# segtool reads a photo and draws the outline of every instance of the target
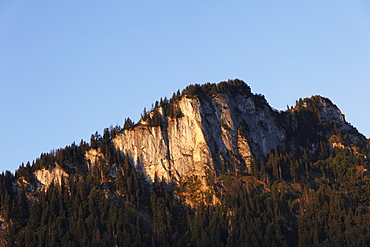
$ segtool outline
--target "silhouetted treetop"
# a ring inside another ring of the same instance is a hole
[[[251,89],[244,81],[237,79],[233,79],[235,80],[222,81],[224,82],[216,83],[206,83],[201,85],[199,84],[190,85],[183,90],[182,95],[185,95],[190,97],[195,96],[202,96],[207,95],[211,96],[217,94],[227,94],[231,96],[234,96],[238,94],[251,94]]]

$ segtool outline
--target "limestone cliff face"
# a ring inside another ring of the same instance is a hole
[[[35,170],[34,175],[37,181],[37,188],[42,189],[46,189],[49,187],[51,183],[59,184],[60,186],[63,179],[68,179],[69,175],[57,164],[55,164],[55,167],[49,167],[46,169]]]
[[[158,109],[165,125],[154,127],[142,122],[132,129],[127,129],[113,139],[116,148],[129,156],[135,166],[153,180],[156,175],[167,180],[176,179],[186,176],[216,176],[222,170],[229,170],[248,169],[251,161],[265,155],[270,151],[283,143],[285,136],[284,130],[277,125],[275,113],[268,105],[263,97],[250,94],[237,94],[234,98],[227,94],[217,94],[207,98],[182,96],[177,102],[177,106],[182,112],[181,117],[173,118],[165,116],[163,108]],[[225,164],[245,164],[241,167],[225,167]]]

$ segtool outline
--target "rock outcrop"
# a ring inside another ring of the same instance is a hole
[[[292,112],[306,110],[313,112],[317,117],[321,124],[326,125],[328,130],[324,138],[329,142],[332,147],[339,147],[343,148],[346,146],[361,142],[366,142],[366,138],[361,134],[350,124],[345,120],[345,115],[341,111],[330,99],[320,96],[313,96],[310,98],[306,98],[299,101],[295,107]],[[340,137],[338,136],[338,132],[342,136]]]
[[[233,93],[227,92],[218,92],[208,96],[189,95],[185,92],[176,103],[177,109],[182,112],[180,117],[167,117],[162,106],[157,109],[160,114],[162,125],[158,126],[151,126],[146,121],[142,121],[133,128],[125,130],[114,138],[115,147],[130,157],[132,163],[152,180],[155,176],[169,180],[187,176],[217,176],[221,171],[232,170],[248,169],[253,159],[258,159],[268,154],[269,151],[283,144],[285,137],[285,132],[277,123],[275,111],[270,107],[262,96],[253,95],[249,90]],[[238,167],[225,166],[224,164],[238,164]]]
[[[50,165],[47,169],[43,168],[45,169],[36,170],[34,173],[37,183],[37,188],[45,190],[49,187],[51,183],[55,183],[56,184],[61,185],[63,179],[67,179],[69,177],[68,173],[64,171],[64,169],[57,164],[55,164],[55,167],[50,167]]]

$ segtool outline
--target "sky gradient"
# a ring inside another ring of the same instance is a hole
[[[60,148],[82,139],[89,141],[90,135],[112,125],[122,125],[125,117],[129,117],[136,122],[145,108],[151,108],[152,103],[190,84],[221,81],[238,78],[250,85],[253,92],[263,94],[273,108],[283,110],[300,98],[321,95],[329,98],[342,110],[347,120],[366,136],[370,137],[370,115],[368,98],[370,90],[370,2],[365,0],[341,1],[191,1],[34,1],[0,0],[0,172],[6,170],[14,171],[23,162],[35,160],[41,153]]]

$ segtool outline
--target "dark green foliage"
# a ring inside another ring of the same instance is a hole
[[[225,174],[218,179],[223,191],[219,196],[220,204],[208,204],[198,201],[195,209],[187,206],[178,198],[173,195],[172,186],[157,178],[151,188],[140,173],[129,162],[128,157],[124,157],[112,148],[111,133],[107,129],[102,137],[98,139],[98,148],[105,150],[105,156],[110,158],[107,165],[102,165],[98,174],[104,174],[100,178],[92,173],[81,173],[77,170],[71,174],[69,180],[58,184],[51,184],[48,190],[29,194],[24,186],[13,192],[12,185],[16,178],[9,172],[0,176],[0,192],[3,217],[13,222],[2,235],[9,246],[127,246],[303,246],[366,246],[370,244],[370,214],[369,209],[370,185],[356,169],[359,166],[368,167],[367,161],[351,154],[348,150],[336,149],[334,155],[328,155],[323,143],[320,156],[310,155],[305,151],[301,157],[295,157],[290,153],[284,153],[277,150],[272,151],[266,160],[260,164],[254,164],[253,176],[240,174]],[[117,175],[115,179],[104,173],[104,169],[114,163],[118,166]],[[81,146],[70,146],[64,152],[70,149],[78,156]],[[80,160],[76,157],[69,160],[70,165]],[[256,182],[264,184],[265,188],[256,186]],[[66,155],[57,151],[54,156]],[[35,198],[28,201],[27,195]],[[23,169],[31,169],[26,165]]]
[[[182,94],[188,96],[186,97],[191,97],[198,96],[205,97],[214,95],[218,93],[221,94],[227,94],[231,96],[234,96],[238,94],[242,94],[251,95],[251,91],[250,87],[241,80],[237,79],[233,79],[235,80],[230,80],[218,83],[217,84],[213,83],[208,83],[201,85],[197,84],[188,86],[183,90]]]
[[[134,123],[130,118],[126,118],[124,124],[123,128],[126,129],[130,129],[134,127]]]

